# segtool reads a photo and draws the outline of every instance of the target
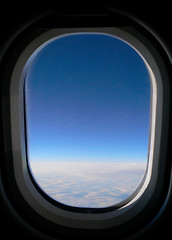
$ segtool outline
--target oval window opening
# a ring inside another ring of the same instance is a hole
[[[58,202],[72,207],[91,208],[103,208],[113,206],[129,199],[140,185],[146,173],[149,143],[149,129],[151,98],[151,85],[148,71],[140,55],[129,45],[123,41],[111,35],[100,33],[77,33],[63,35],[48,43],[33,58],[26,76],[24,88],[25,96],[25,111],[27,139],[27,154],[28,164],[34,179],[42,191]]]

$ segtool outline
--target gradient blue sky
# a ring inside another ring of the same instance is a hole
[[[33,61],[27,74],[25,85],[26,107],[26,115],[28,150],[29,161],[48,161],[52,160],[69,161],[147,161],[150,107],[150,81],[146,67],[143,61],[136,51],[128,45],[120,40],[104,34],[87,34],[70,35],[57,39],[42,49]]]

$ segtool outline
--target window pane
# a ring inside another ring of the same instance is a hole
[[[138,187],[146,171],[148,150],[151,85],[147,69],[142,59],[134,49],[124,42],[110,35],[95,33],[78,34],[66,35],[53,41],[44,47],[34,58],[26,75],[25,88],[26,118],[28,157],[29,166],[35,180],[43,191],[52,198],[63,204],[76,207],[99,208],[111,206],[127,199]]]

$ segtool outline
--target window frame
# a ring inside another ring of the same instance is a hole
[[[169,117],[168,112],[164,110],[169,108],[169,82],[166,68],[160,55],[149,39],[144,36],[135,27],[125,27],[123,28],[77,28],[53,29],[45,32],[33,39],[23,51],[16,62],[11,78],[10,93],[10,99],[11,133],[13,160],[14,174],[17,185],[21,194],[30,207],[40,215],[52,223],[78,229],[98,229],[114,227],[124,224],[132,219],[147,208],[150,209],[153,203],[152,199],[158,199],[162,190],[165,171],[165,157],[168,132],[168,128],[163,127],[164,125],[168,126],[168,121]],[[41,44],[48,44],[52,39],[58,35],[67,34],[77,32],[97,32],[95,31],[115,35],[133,46],[144,58],[145,63],[149,69],[150,75],[152,79],[151,67],[155,76],[154,85],[157,85],[157,94],[155,94],[155,86],[152,87],[153,94],[152,103],[154,105],[156,101],[156,109],[154,108],[151,113],[152,118],[150,140],[149,166],[143,184],[132,200],[124,206],[114,210],[101,213],[91,213],[73,212],[59,208],[51,203],[40,194],[35,187],[29,175],[26,157],[27,156],[25,128],[24,106],[23,85],[27,70],[33,58],[42,47]],[[155,123],[156,127],[154,132]]]
[[[95,34],[106,35],[111,37],[115,37],[121,41],[126,42],[130,47],[135,49],[135,50],[141,57],[145,65],[149,72],[150,77],[154,78],[152,72],[150,68],[145,60],[135,48],[129,43],[122,39],[123,35],[126,35],[125,30],[118,28],[84,28],[77,28],[71,29],[60,29],[62,30],[56,29],[52,29],[46,32],[47,38],[48,40],[50,36],[50,40],[44,43],[34,52],[33,57],[32,54],[28,63],[28,66],[26,66],[25,76],[27,77],[27,72],[29,69],[30,64],[41,50],[50,43],[54,41],[59,38],[64,38],[62,37],[78,34]],[[146,163],[146,168],[142,177],[141,181],[133,192],[127,198],[120,202],[109,207],[95,208],[79,207],[73,206],[69,206],[59,202],[52,198],[47,194],[44,191],[38,183],[37,185],[37,181],[32,171],[30,164],[28,159],[26,162],[28,168],[28,172],[33,184],[39,193],[52,204],[62,209],[74,212],[87,213],[104,213],[119,209],[120,208],[129,203],[138,193],[142,187],[145,181],[148,168],[148,167]],[[25,137],[27,143],[27,123],[26,119],[27,117],[25,115],[25,124],[24,122],[25,130]],[[25,100],[23,103],[24,105],[24,110],[26,105],[26,99],[23,95],[23,97]],[[155,104],[150,99],[150,106]],[[113,32],[118,33],[116,34],[121,36],[115,36]],[[22,79],[23,85],[25,85],[25,80]],[[26,160],[27,158],[27,145],[26,147]],[[150,116],[152,111],[151,106],[150,108]],[[149,135],[149,137],[148,142],[152,141],[151,140]],[[156,97],[154,97],[154,102],[156,102]],[[152,84],[150,84],[151,86],[151,93],[152,91]],[[127,39],[130,36],[126,36]],[[53,36],[51,39],[51,35]]]

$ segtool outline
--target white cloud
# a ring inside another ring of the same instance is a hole
[[[146,164],[137,162],[130,163],[102,162],[104,163],[90,162],[50,162],[31,162],[31,167],[34,176],[40,186],[49,196],[62,203],[73,206],[82,207],[105,207],[113,205],[125,199],[137,188],[141,181],[143,177],[146,168]]]
[[[104,163],[98,162],[58,162],[48,161],[46,162],[31,162],[31,170],[36,174],[48,174],[46,173],[56,174],[58,173],[70,176],[91,176],[95,176],[95,174],[109,174],[107,175],[112,174],[124,171],[135,173],[137,174],[139,171],[143,171],[145,169],[146,165],[145,163],[141,162],[128,162],[130,163],[125,162],[121,163],[115,162],[102,162]]]

